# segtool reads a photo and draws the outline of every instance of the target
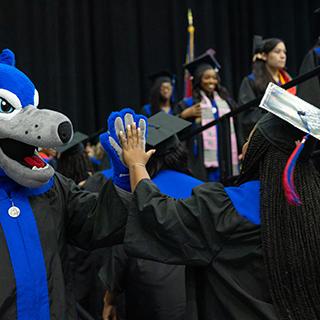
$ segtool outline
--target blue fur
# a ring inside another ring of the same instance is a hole
[[[121,161],[117,153],[111,145],[109,141],[109,136],[111,136],[117,143],[120,147],[120,142],[116,133],[114,125],[115,119],[120,116],[124,125],[124,118],[125,114],[129,113],[132,115],[135,122],[138,125],[140,119],[144,119],[147,125],[147,118],[141,115],[136,115],[132,109],[128,108],[125,108],[119,111],[111,113],[108,119],[108,129],[109,131],[100,135],[100,140],[102,145],[108,154],[112,164],[113,171],[113,175],[112,179],[115,185],[127,191],[131,191],[130,184],[129,170]],[[146,137],[147,135],[147,129],[146,131]]]
[[[0,55],[0,63],[6,64],[11,66],[15,66],[15,56],[13,52],[9,49],[4,49]]]
[[[27,76],[9,63],[11,58],[12,59],[11,63],[14,63],[14,57],[15,56],[11,57],[3,51],[11,51],[5,48],[0,55],[0,89],[5,89],[15,94],[19,99],[21,103],[22,107],[26,107],[28,105],[34,105],[35,86]]]

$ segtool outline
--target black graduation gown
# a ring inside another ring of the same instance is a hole
[[[185,320],[185,314],[186,299],[185,294],[185,268],[182,266],[169,265],[153,261],[128,257],[123,248],[123,245],[117,245],[110,248],[100,249],[99,252],[100,257],[104,251],[104,264],[99,274],[105,288],[118,294],[116,301],[117,312],[120,319],[138,320]],[[106,177],[101,173],[97,173],[87,179],[84,188],[94,191],[98,191],[99,186],[106,181]]]
[[[47,283],[50,311],[50,319],[69,320],[77,319],[72,289],[72,277],[69,264],[67,242],[88,249],[95,247],[112,245],[119,242],[118,227],[125,224],[125,220],[118,220],[110,226],[105,220],[107,216],[106,207],[117,207],[120,201],[115,190],[111,198],[105,189],[113,190],[114,188],[111,182],[102,189],[100,196],[97,200],[97,194],[82,191],[73,181],[55,173],[53,184],[49,190],[43,193],[28,196],[27,200],[30,205],[37,228],[41,245]],[[0,254],[1,260],[0,277],[1,281],[0,294],[0,316],[2,320],[12,320],[17,319],[17,293],[16,280],[4,230],[0,226]],[[35,289],[38,279],[34,274],[34,283],[30,283]],[[0,201],[8,201],[8,197],[2,197]],[[38,316],[37,309],[34,316]],[[7,215],[6,211],[0,213]],[[40,319],[36,317],[29,320]],[[30,281],[31,274],[28,275]],[[24,212],[22,211],[21,218]]]
[[[297,95],[304,100],[319,108],[320,108],[320,87],[319,76],[316,76],[298,85],[297,91]],[[312,70],[319,65],[320,59],[320,46],[316,46],[311,50],[307,53],[303,60],[299,73],[300,75]]]
[[[199,320],[266,320],[277,319],[271,301],[263,261],[260,234],[260,226],[251,222],[238,214],[222,185],[218,183],[209,183],[201,185],[193,189],[193,196],[185,200],[176,201],[161,194],[155,185],[149,180],[143,180],[138,185],[135,191],[135,202],[132,202],[126,227],[125,244],[125,250],[131,255],[164,263],[186,265],[187,309],[186,319]]]
[[[185,268],[182,266],[170,265],[148,260],[134,258],[127,255],[124,250],[123,245],[112,246],[112,254],[111,259],[107,259],[103,267],[100,271],[99,275],[106,288],[111,292],[124,293],[125,299],[125,307],[126,319],[133,320],[137,319],[142,320],[185,320],[185,314],[186,301],[185,292]],[[123,301],[118,299],[117,305]]]
[[[239,121],[241,129],[242,137],[242,142],[245,142],[254,126],[258,121],[266,112],[262,108],[256,107],[252,107],[244,111],[239,114]],[[240,106],[249,102],[255,99],[259,96],[262,96],[264,92],[258,92],[254,85],[254,78],[253,74],[249,74],[251,75],[247,76],[242,80],[239,91],[238,104]]]

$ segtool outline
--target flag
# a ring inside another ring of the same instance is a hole
[[[194,60],[194,35],[195,29],[193,25],[193,18],[191,9],[188,9],[188,16],[187,14],[188,20],[188,28],[187,30],[188,34],[187,49],[186,58],[185,62],[186,64]],[[192,83],[189,72],[185,69],[184,80],[184,96],[187,97],[191,97],[192,95]]]

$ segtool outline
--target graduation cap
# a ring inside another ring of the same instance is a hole
[[[311,143],[305,148],[306,143],[310,136],[320,140],[320,110],[316,107],[312,105],[272,83],[269,83],[263,98],[260,103],[260,107],[270,112],[259,121],[256,127],[264,136],[268,141],[278,148],[286,152],[290,150],[294,149],[287,162],[283,175],[283,184],[286,197],[289,203],[295,205],[300,205],[301,203],[299,196],[296,191],[293,180],[295,165],[299,155],[303,152],[305,157],[309,157],[313,148],[314,144]]]
[[[88,140],[87,138],[88,142],[92,145],[95,145],[100,142],[100,135],[108,130],[104,129],[106,128],[102,128],[97,131],[89,135]]]
[[[259,35],[254,35],[253,40],[253,45],[252,54],[253,56],[258,53],[261,53],[262,51],[262,49],[264,44],[263,40],[263,37]]]
[[[191,75],[195,78],[199,77],[205,70],[210,69],[214,69],[217,73],[221,68],[221,67],[218,61],[216,60],[215,55],[215,50],[211,48],[212,49],[209,49],[203,54],[194,59],[193,61],[189,63],[184,65],[183,67],[188,70]]]
[[[150,149],[155,148],[158,155],[162,155],[168,153],[177,147],[180,141],[178,135],[188,128],[193,124],[176,116],[170,115],[164,112],[159,112],[148,119],[148,128],[147,147]]]
[[[172,73],[166,70],[162,70],[157,72],[156,72],[149,75],[149,80],[153,83],[151,84],[167,82],[171,83],[174,81],[175,77]]]
[[[83,142],[89,138],[89,136],[85,134],[78,131],[76,132],[75,132],[72,139],[68,144],[61,146],[57,147],[56,149],[59,153],[63,153],[65,155],[73,155],[79,153],[81,153],[84,149]]]
[[[152,84],[151,86],[154,88],[159,87],[160,87],[162,83],[166,82],[171,83],[172,87],[172,94],[171,98],[173,102],[176,94],[176,88],[175,83],[176,85],[176,79],[175,75],[170,72],[166,70],[162,70],[154,73],[153,73],[148,77]]]

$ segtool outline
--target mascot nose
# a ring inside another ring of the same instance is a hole
[[[59,124],[58,129],[58,133],[59,137],[63,143],[67,143],[70,139],[72,135],[72,128],[71,124],[67,121],[66,121]]]

